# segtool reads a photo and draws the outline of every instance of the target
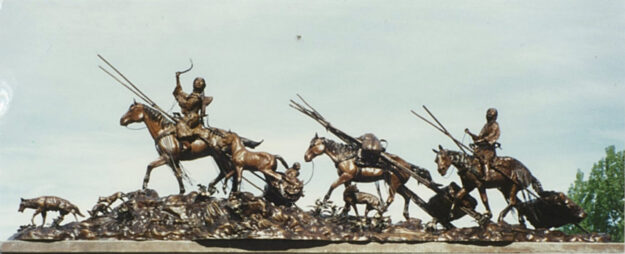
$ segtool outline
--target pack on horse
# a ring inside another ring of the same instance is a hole
[[[353,182],[375,182],[379,180],[383,180],[387,182],[389,186],[389,195],[386,202],[385,209],[393,202],[395,193],[399,193],[405,199],[403,215],[406,219],[410,219],[408,209],[411,196],[415,194],[404,185],[410,177],[409,173],[401,171],[394,171],[379,167],[374,167],[360,166],[356,163],[359,146],[343,144],[321,137],[316,134],[312,139],[308,148],[305,153],[305,161],[310,162],[316,157],[322,154],[326,154],[335,164],[339,177],[330,187],[324,198],[324,202],[329,199],[334,189],[343,183],[347,187]],[[419,174],[424,175],[425,178],[431,180],[427,171],[421,172],[419,168],[405,161],[398,156],[386,153],[393,158],[395,162],[400,163],[405,167],[412,169]]]
[[[511,157],[495,157],[489,170],[489,178],[485,181],[481,173],[481,166],[479,160],[474,156],[462,152],[447,150],[439,145],[439,150],[432,150],[437,154],[435,161],[438,167],[438,172],[442,175],[446,175],[448,169],[452,165],[458,169],[457,172],[462,182],[463,187],[456,195],[452,206],[452,210],[462,198],[476,188],[478,189],[482,202],[486,209],[485,216],[492,217],[486,192],[487,188],[498,188],[508,203],[508,205],[499,213],[498,222],[501,222],[510,209],[516,206],[518,199],[516,195],[519,191],[526,189],[530,185],[539,194],[543,193],[542,185],[521,162]],[[524,223],[523,217],[519,214],[519,222]]]

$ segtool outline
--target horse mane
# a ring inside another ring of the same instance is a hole
[[[146,114],[151,118],[156,120],[160,123],[161,127],[166,127],[174,124],[173,123],[171,120],[170,120],[164,117],[162,113],[157,110],[153,108],[148,106],[149,105],[142,104],[144,107]]]
[[[474,156],[459,151],[447,150],[446,149],[446,153],[451,157],[452,162],[454,162],[461,163],[461,165],[467,168],[461,169],[457,167],[460,170],[464,170],[469,169],[473,166],[469,163],[474,160]]]
[[[346,144],[339,143],[330,139],[324,138],[323,139],[325,146],[326,144],[326,149],[330,152],[339,156],[344,159],[350,159],[355,156],[358,149],[358,147],[354,145]]]

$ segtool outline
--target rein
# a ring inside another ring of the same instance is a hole
[[[311,181],[314,174],[315,164],[314,165],[314,161],[315,160],[311,161],[312,165],[312,169],[311,174],[309,178],[304,184],[305,187],[310,181]]]

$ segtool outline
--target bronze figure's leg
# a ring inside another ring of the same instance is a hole
[[[507,193],[508,193],[509,197],[507,197],[508,204],[500,213],[498,219],[498,223],[504,222],[503,221],[503,220],[505,216],[509,211],[509,210],[515,206],[517,202],[516,196],[517,190],[518,192],[518,187],[516,184],[512,184]],[[521,216],[520,213],[519,216]]]
[[[333,190],[340,185],[350,181],[354,178],[352,177],[354,176],[344,173],[339,176],[339,177],[330,187],[327,193],[324,197],[324,198],[323,202],[326,203],[330,197]]]
[[[46,218],[47,212],[45,211],[41,211],[41,214],[43,219],[41,227],[44,227],[45,225]]]
[[[411,199],[409,195],[402,190],[404,189],[398,189],[398,193],[404,198],[404,206],[403,215],[406,220],[409,221],[410,217],[409,216],[409,207],[410,199]]]
[[[488,202],[488,200],[486,192],[486,188],[482,186],[483,187],[479,187],[478,190],[480,194],[481,199],[486,209],[486,211],[484,215],[490,219],[492,216],[492,215]]]
[[[402,183],[398,176],[394,174],[391,174],[390,176],[389,191],[389,195],[386,202],[386,207],[389,207],[390,205],[394,200],[395,192],[396,194],[397,190]]]
[[[357,208],[356,200],[355,199],[353,204],[352,202],[352,206],[355,212],[357,220],[359,218],[360,218]]]
[[[175,161],[177,162],[172,163],[171,167],[178,181],[180,194],[184,194],[185,192],[184,183],[183,185],[182,176],[182,170],[181,170],[179,162]]]
[[[236,185],[234,186],[233,187],[233,192],[240,192],[240,187],[242,180],[243,167],[241,166],[237,166],[236,169],[236,182],[232,185]],[[232,192],[231,193],[232,195]]]
[[[36,225],[34,222],[34,220],[35,216],[39,214],[40,212],[41,214],[41,209],[37,209],[34,213],[31,219],[31,221],[32,225]]]
[[[456,195],[452,203],[452,205],[450,211],[450,217],[453,217],[453,211],[457,205],[458,202],[463,199],[466,194],[468,194],[469,190],[464,187],[456,194]]]
[[[147,189],[147,187],[152,169],[166,164],[168,162],[167,161],[164,155],[161,155],[158,159],[150,163],[147,167],[146,174],[144,178],[143,185],[142,189]]]

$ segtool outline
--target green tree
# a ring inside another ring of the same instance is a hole
[[[624,188],[625,184],[624,171],[625,151],[615,152],[615,146],[605,148],[606,156],[594,164],[587,180],[584,180],[584,174],[579,169],[576,175],[576,180],[570,187],[568,191],[568,195],[585,210],[588,215],[579,225],[591,232],[597,232],[606,233],[610,236],[612,241],[619,242],[624,242],[624,227],[625,193]],[[582,231],[573,225],[567,225],[561,229],[566,233],[582,233]]]

